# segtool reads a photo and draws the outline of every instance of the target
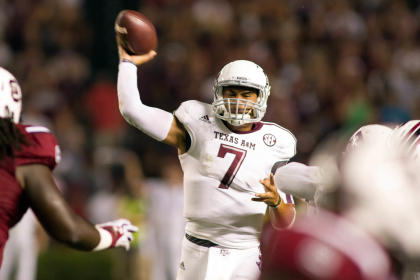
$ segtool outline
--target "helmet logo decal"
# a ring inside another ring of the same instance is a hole
[[[10,80],[10,82],[11,96],[14,101],[17,102],[20,100],[21,100],[22,96],[21,92],[17,83],[15,80]]]
[[[5,69],[0,66],[0,118],[10,118],[14,123],[18,123],[20,119],[21,110],[22,106],[22,92],[20,87],[15,77],[9,72]]]
[[[275,136],[272,134],[265,134],[263,137],[263,141],[267,146],[271,147],[275,145],[277,141]]]

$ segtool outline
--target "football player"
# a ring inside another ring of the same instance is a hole
[[[127,220],[121,219],[98,225],[94,225],[75,214],[66,202],[55,184],[52,171],[60,159],[60,150],[55,137],[46,127],[19,124],[22,102],[22,94],[19,84],[13,75],[6,70],[0,67],[0,203],[0,266],[5,244],[8,238],[9,229],[17,223],[29,207],[31,208],[46,231],[55,239],[73,248],[82,250],[93,251],[114,247],[124,247],[128,250],[130,242],[133,238],[132,233],[138,229]]]
[[[320,186],[315,193],[314,200],[323,202],[326,193],[322,191],[329,188],[321,185],[333,182],[334,186],[329,187],[331,192],[335,192],[336,211],[344,218],[349,220],[356,226],[365,231],[386,249],[401,270],[397,272],[402,279],[414,279],[420,275],[420,265],[418,261],[420,254],[420,226],[418,197],[420,196],[420,189],[417,187],[420,181],[417,151],[418,145],[420,121],[412,120],[394,129],[383,125],[370,125],[364,126],[354,133],[347,145],[338,166],[337,155],[333,163],[328,163],[330,156],[325,154],[317,156],[325,162],[321,167],[329,172],[323,172]],[[313,241],[331,246],[328,232],[321,233],[323,240],[319,240],[320,232],[314,230],[302,232],[297,230],[308,225],[306,220],[306,225],[300,223],[289,232],[273,233],[281,238]],[[296,254],[308,244],[301,245],[289,243],[287,247],[291,255]],[[277,258],[278,272],[283,272],[289,264],[284,260]],[[300,267],[291,267],[305,274],[304,266],[318,266],[314,260],[313,263],[302,263]],[[275,262],[271,258],[263,255],[263,268],[265,260]],[[315,221],[323,217],[316,216],[310,216]],[[330,167],[337,164],[334,172]],[[335,180],[326,177],[331,177],[335,173]],[[334,217],[330,222],[337,224]],[[389,279],[387,278],[373,278],[377,279]],[[327,152],[332,152],[326,147]],[[279,243],[280,248],[284,243]],[[323,211],[319,209],[318,214]]]
[[[393,279],[391,260],[387,252],[372,236],[350,221],[331,212],[319,210],[316,215],[302,216],[290,229],[278,231],[273,229],[267,224],[263,231],[261,244],[262,258],[262,272],[259,280],[315,280],[388,280]]]
[[[186,222],[186,233],[183,243],[182,254],[177,279],[255,279],[259,273],[259,236],[267,206],[269,214],[277,227],[287,227],[294,221],[295,213],[293,198],[277,190],[272,173],[276,167],[285,163],[296,154],[296,140],[292,133],[277,124],[260,121],[265,114],[270,88],[268,78],[261,67],[251,61],[239,60],[229,63],[222,68],[214,83],[214,102],[209,104],[193,100],[183,102],[174,114],[142,104],[137,86],[137,67],[155,57],[156,53],[152,51],[145,55],[129,56],[119,44],[118,98],[120,111],[125,119],[140,130],[157,140],[177,148],[184,176],[184,192],[185,196],[184,211]]]
[[[312,157],[310,166],[296,162],[291,162],[277,169],[274,175],[274,181],[276,186],[285,193],[304,199],[312,204],[318,205],[318,199],[321,200],[323,195],[330,191],[327,187],[328,176],[323,169],[327,168],[326,164],[327,158],[325,158],[325,152],[321,158]],[[379,138],[384,143],[389,140],[393,131],[390,127],[384,125],[374,124],[370,124],[361,127],[352,135],[347,143],[344,143],[344,154],[352,151],[358,148],[362,142],[367,144],[373,142],[377,142]],[[336,168],[336,164],[337,158],[330,158],[331,164],[328,165],[329,173],[334,171],[330,169]],[[337,144],[338,147],[328,147],[328,149],[342,149],[342,144]],[[317,164],[320,160],[325,168],[320,168]],[[334,139],[335,145],[338,140]]]
[[[313,177],[309,175],[318,173],[310,170],[312,166],[303,166],[281,167],[275,175],[284,174],[283,182],[297,184],[308,181],[305,188],[298,189],[299,195],[316,202],[319,207],[314,215],[302,216],[290,230],[275,231],[268,227],[264,229],[262,239],[262,271],[261,280],[278,279],[392,279],[392,266],[389,251],[392,244],[408,244],[415,239],[413,235],[417,224],[414,213],[415,205],[413,197],[417,197],[416,192],[408,190],[416,180],[408,181],[409,176],[402,171],[408,166],[401,161],[397,161],[397,155],[388,143],[392,134],[392,129],[382,125],[366,125],[355,132],[348,142],[334,146],[340,139],[333,138],[333,146],[325,144],[316,150],[309,162],[316,163],[321,173]],[[410,231],[400,231],[402,217],[410,220]],[[295,172],[288,176],[282,168]],[[285,257],[277,252],[285,253]],[[333,211],[328,212],[324,208]]]
[[[408,159],[412,159],[418,164],[420,160],[420,120],[411,120],[400,125],[393,130],[392,137],[392,143],[404,148],[404,154]],[[411,260],[405,261],[403,270],[402,275],[402,279],[408,280],[420,278],[420,263],[419,258],[420,252],[417,252],[415,260]]]

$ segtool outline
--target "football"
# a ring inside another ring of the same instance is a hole
[[[142,14],[136,11],[132,10],[123,10],[119,12],[119,13],[115,21],[115,31],[117,35],[118,40],[123,48],[131,55],[139,55],[144,54],[148,52],[157,48],[157,37],[156,30],[154,26],[149,19]]]

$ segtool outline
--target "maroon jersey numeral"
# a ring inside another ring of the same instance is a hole
[[[228,189],[229,187],[236,175],[245,158],[247,151],[242,149],[227,145],[223,144],[221,144],[217,156],[221,158],[224,158],[227,153],[234,154],[234,158],[230,166],[224,176],[219,186],[219,188]]]

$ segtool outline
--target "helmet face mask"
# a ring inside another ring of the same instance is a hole
[[[244,124],[256,122],[260,121],[263,117],[266,111],[267,105],[267,100],[270,93],[270,87],[268,79],[261,67],[251,61],[241,60],[237,60],[225,65],[220,72],[214,83],[214,100],[212,104],[213,109],[217,117],[235,126],[240,126]],[[223,87],[237,87],[253,89],[253,91],[256,91],[258,96],[256,102],[245,99],[237,98],[225,98],[223,95]]]
[[[407,122],[394,129],[393,133],[392,138],[393,143],[398,145],[404,148],[407,154],[412,157],[419,161],[420,161],[420,120],[411,120]]]
[[[22,104],[22,94],[21,89],[15,77],[11,73],[4,69],[5,68],[0,67],[0,118],[10,118],[14,123],[18,123],[20,119]]]

